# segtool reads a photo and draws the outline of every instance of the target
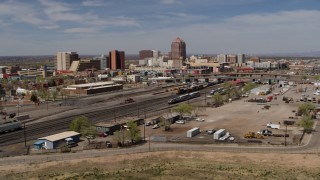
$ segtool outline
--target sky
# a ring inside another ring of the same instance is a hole
[[[165,53],[170,51],[171,42],[178,36],[185,41],[188,54],[217,54],[222,53],[229,54],[233,53],[256,54],[287,53],[312,52],[319,51],[320,43],[320,0],[314,0],[0,0],[0,56],[31,55],[54,55],[60,51],[75,51],[82,55],[91,55],[106,54],[113,49],[122,50],[129,54],[137,54],[141,50],[147,49],[158,50]]]

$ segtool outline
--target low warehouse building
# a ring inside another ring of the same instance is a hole
[[[73,131],[67,131],[65,132],[64,132],[48,136],[44,137],[38,139],[38,141],[34,143],[34,148],[39,149],[43,149],[41,148],[48,149],[55,149],[63,146],[66,145],[66,139],[68,138],[72,138],[72,140],[76,143],[80,141],[80,133]]]
[[[123,126],[127,124],[126,123],[132,120],[137,123],[138,126],[144,124],[144,119],[140,119],[142,118],[138,119],[129,119],[125,120],[125,119],[117,121],[118,122],[101,122],[96,124],[95,126],[98,133],[112,133],[116,131],[120,131]]]
[[[89,94],[93,94],[106,92],[118,90],[123,89],[123,85],[122,84],[118,84],[111,81],[107,82],[101,82],[93,83],[81,84],[71,85],[66,88],[64,88],[64,90],[67,94],[74,95],[85,94],[85,95]]]

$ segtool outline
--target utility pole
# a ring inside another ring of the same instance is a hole
[[[150,144],[150,134],[149,137],[149,153],[151,151]]]
[[[206,96],[206,91],[205,93],[205,107],[207,103]]]
[[[114,107],[114,120],[116,123],[116,107]]]
[[[138,120],[140,118],[140,114],[139,109],[140,109],[138,105]]]
[[[146,123],[145,125],[146,121],[146,106],[144,106],[144,141],[146,141],[145,130],[145,129]]]
[[[287,126],[286,124],[285,137],[285,146],[287,146],[286,138],[287,132]]]
[[[24,130],[24,137],[25,147],[27,147],[26,140],[26,132],[25,121],[24,123],[24,128],[23,126]]]

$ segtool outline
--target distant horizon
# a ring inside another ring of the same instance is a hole
[[[244,54],[248,57],[258,56],[259,57],[282,57],[301,58],[320,58],[320,51],[318,52],[310,52],[310,54],[306,53],[282,53],[258,54],[254,54],[236,53],[218,53],[221,54],[226,54],[226,55],[230,54],[235,55],[240,54]],[[55,57],[54,53],[53,55],[7,55],[9,56],[5,55],[4,56],[0,55],[0,57],[41,57]],[[217,53],[191,53],[187,53],[187,57],[189,57],[193,55],[199,55],[216,56],[219,54]],[[76,53],[78,53],[80,57],[85,56],[99,56],[102,54],[81,54],[78,52]],[[137,54],[126,54],[126,56],[139,56],[138,52]],[[317,54],[313,55],[311,55],[315,53]],[[70,51],[66,51],[64,52],[68,52]],[[105,54],[103,55],[107,55],[109,54]]]

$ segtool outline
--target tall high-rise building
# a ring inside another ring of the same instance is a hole
[[[228,56],[227,54],[227,63],[232,63],[233,64],[237,63],[237,57],[238,56],[229,54]]]
[[[237,57],[238,62],[236,63],[240,64],[245,63],[245,54],[239,54],[237,55],[238,59]]]
[[[101,56],[95,57],[94,56],[93,60],[99,60],[100,62],[100,70],[105,70],[107,68],[107,64],[108,58],[107,56],[102,54]]]
[[[57,70],[69,70],[70,66],[71,65],[73,61],[75,61],[79,60],[79,55],[75,52],[57,52],[57,56],[56,67]]]
[[[171,59],[174,60],[183,60],[183,62],[186,58],[186,44],[183,40],[178,37],[179,38],[177,38],[172,42],[171,47]]]
[[[109,57],[107,65],[111,70],[123,69],[121,70],[125,69],[125,52],[123,51],[113,50],[109,52]]]
[[[227,55],[225,54],[219,54],[217,57],[218,62],[221,63],[226,63],[227,61]]]
[[[139,52],[139,59],[142,60],[146,58],[152,58],[153,56],[153,51],[151,50],[142,50],[140,51]]]

